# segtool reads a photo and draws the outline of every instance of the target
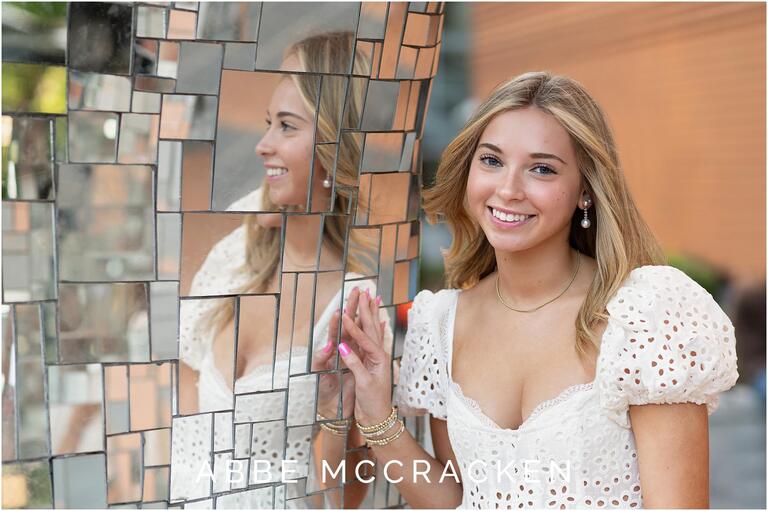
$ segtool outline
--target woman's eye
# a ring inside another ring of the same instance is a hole
[[[281,130],[285,131],[295,129],[295,127],[285,122],[281,122]]]
[[[495,167],[496,166],[500,166],[501,164],[500,160],[494,156],[492,155],[481,155],[479,159],[481,162],[489,166]]]
[[[550,167],[546,165],[538,165],[533,168],[533,170],[537,173],[545,175],[554,174],[557,173]],[[540,169],[541,170],[536,170],[536,169]]]

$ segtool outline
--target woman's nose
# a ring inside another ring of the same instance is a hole
[[[268,128],[267,130],[261,139],[260,139],[255,148],[255,151],[259,156],[264,157],[269,155],[273,152],[273,148],[270,139],[270,131]]]
[[[522,177],[517,170],[510,170],[504,175],[497,188],[497,194],[502,200],[509,201],[523,199],[525,195]]]

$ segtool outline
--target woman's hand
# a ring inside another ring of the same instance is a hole
[[[354,376],[355,393],[354,412],[357,421],[366,426],[375,424],[387,418],[391,411],[391,363],[390,356],[383,348],[385,321],[379,321],[379,310],[380,298],[372,299],[366,291],[354,297],[359,299],[356,321],[351,315],[356,311],[349,305],[342,317],[342,340],[339,349],[343,362],[352,372]],[[355,343],[351,346],[346,342],[347,338]]]
[[[320,375],[318,387],[318,400],[317,409],[320,414],[330,419],[336,419],[339,400],[343,387],[342,418],[348,418],[352,416],[354,408],[355,388],[354,379],[351,374],[341,374],[341,372],[328,372]],[[338,335],[341,311],[337,310],[331,317],[327,343],[324,347],[313,354],[311,371],[315,372],[335,370],[336,339]]]
[[[355,391],[353,374],[349,373],[334,372],[320,375],[318,394],[318,412],[329,419],[335,419],[337,410],[342,387],[343,389],[342,418],[349,418],[353,416]],[[312,371],[315,372],[335,370],[336,341],[339,336],[342,312],[338,309],[330,319],[327,342],[323,349],[315,352],[312,361]],[[345,311],[355,311],[358,306],[360,292],[358,288],[354,288],[347,299]],[[356,343],[346,335],[342,328],[341,340],[353,349],[357,349]]]

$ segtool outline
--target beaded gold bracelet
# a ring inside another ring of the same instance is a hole
[[[352,418],[345,418],[347,419],[336,420],[332,420],[329,422],[321,422],[320,427],[327,431],[339,436],[345,435],[350,426]],[[331,419],[322,415],[321,413],[317,412],[316,417],[318,419],[327,421]]]
[[[400,426],[397,431],[391,436],[386,438],[378,439],[366,438],[367,445],[374,445],[381,446],[389,444],[395,440],[403,433],[405,429],[405,425],[403,419],[398,419]]]
[[[347,429],[334,429],[333,427],[326,423],[320,423],[320,427],[325,430],[337,436],[345,436],[347,431]]]
[[[352,420],[352,418],[336,419],[332,420],[328,417],[325,416],[318,412],[316,414],[317,419],[328,421],[332,421],[329,423],[336,426],[340,426],[348,427]]]
[[[397,417],[397,410],[395,406],[393,406],[390,414],[387,418],[380,422],[374,425],[370,426],[364,426],[360,424],[357,420],[355,421],[358,429],[362,432],[364,436],[373,435],[385,431],[391,427],[394,423]]]

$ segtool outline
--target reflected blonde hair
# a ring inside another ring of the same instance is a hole
[[[347,132],[340,132],[341,128],[358,128],[364,97],[364,81],[346,76],[334,76],[305,73],[339,73],[339,63],[351,63],[355,75],[366,75],[369,64],[368,56],[355,50],[355,38],[353,32],[328,32],[306,38],[294,44],[286,52],[286,58],[295,54],[303,72],[289,75],[298,90],[307,110],[316,116],[316,140],[328,142],[339,139],[339,144],[315,145],[316,172],[324,170],[335,177],[335,198],[333,211],[325,215],[323,223],[323,240],[339,253],[344,255],[345,237],[350,219],[347,215],[357,184],[362,147],[359,135]],[[237,293],[266,293],[280,262],[281,228],[258,225],[257,215],[246,215],[244,222],[246,233],[246,263],[240,270],[250,275],[250,280]],[[354,230],[349,230],[346,271],[361,272],[372,269],[373,262],[369,242]],[[233,301],[228,299],[213,312],[209,324],[217,331],[225,327],[234,316]],[[265,181],[262,187],[262,210],[275,211],[280,208],[269,199],[269,184]]]
[[[447,287],[469,288],[497,269],[495,253],[482,230],[466,209],[466,186],[470,166],[482,134],[493,118],[502,112],[534,106],[553,116],[568,132],[576,151],[578,167],[594,206],[588,210],[592,227],[584,230],[580,225],[584,210],[575,208],[571,221],[569,245],[597,260],[597,272],[576,320],[577,339],[576,350],[583,354],[588,342],[600,347],[592,332],[598,322],[607,319],[606,304],[621,286],[631,270],[642,265],[661,264],[666,260],[658,243],[640,214],[631,196],[622,171],[613,136],[601,108],[579,83],[566,77],[543,72],[527,72],[499,85],[479,107],[444,152],[436,173],[435,184],[423,193],[425,213],[431,224],[443,217],[453,235],[452,245],[445,253],[445,279]]]

